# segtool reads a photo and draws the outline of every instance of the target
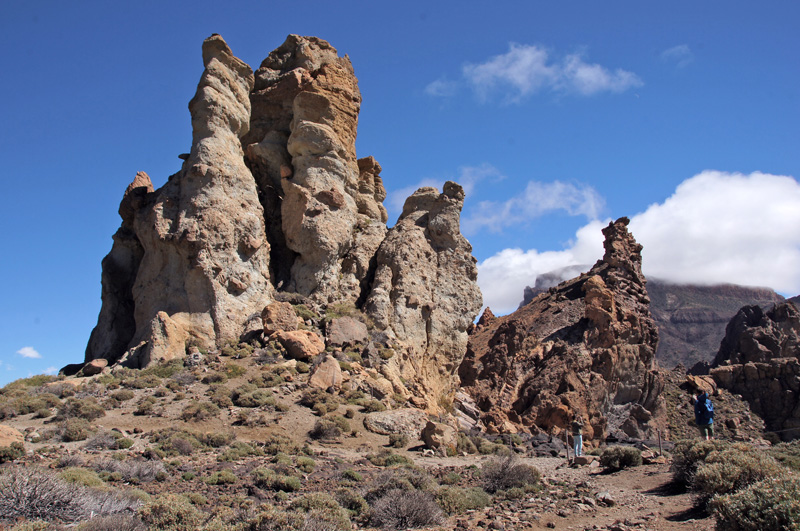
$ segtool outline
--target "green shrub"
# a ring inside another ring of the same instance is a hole
[[[236,406],[243,407],[253,408],[265,406],[274,406],[276,402],[274,396],[269,390],[256,388],[257,389],[249,389],[249,387],[242,386],[233,392],[232,395],[233,402]]]
[[[229,462],[238,461],[246,457],[255,456],[261,456],[264,452],[259,448],[250,444],[241,441],[233,442],[230,447],[220,454],[217,459],[220,461],[227,461]]]
[[[271,455],[275,455],[279,453],[284,453],[290,455],[295,455],[301,452],[300,446],[298,445],[288,437],[280,434],[275,434],[265,437],[263,449],[266,454]]]
[[[514,455],[508,455],[510,456],[494,458],[486,462],[481,469],[481,481],[484,490],[490,493],[513,488],[523,488],[534,487],[539,483],[541,475],[538,469],[532,466],[519,462],[518,458]]]
[[[785,466],[792,469],[797,472],[800,472],[800,439],[795,439],[794,441],[776,444],[767,450],[767,453]]]
[[[65,442],[81,441],[87,439],[94,431],[88,421],[82,418],[69,418],[62,424],[62,440]]]
[[[407,434],[389,434],[389,445],[395,448],[404,448],[408,444],[409,440]]]
[[[306,374],[310,372],[310,367],[307,363],[301,362],[297,362],[295,368],[299,374]]]
[[[233,379],[238,378],[247,373],[247,369],[241,365],[231,362],[225,365],[224,369],[225,373],[229,379]]]
[[[767,479],[753,484],[742,490],[733,494],[718,496],[711,500],[710,507],[717,521],[716,528],[721,531],[800,531],[800,477],[794,476]]]
[[[711,452],[723,450],[728,444],[718,440],[684,440],[677,443],[672,451],[673,459],[671,468],[673,474],[673,478],[677,483],[689,486],[692,484],[697,469]]]
[[[478,449],[474,442],[463,432],[459,432],[457,442],[457,452],[461,454],[461,453],[474,454],[478,453]]]
[[[77,467],[70,467],[62,469],[59,473],[59,477],[68,483],[91,487],[100,487],[105,484],[95,471],[89,469]]]
[[[320,319],[320,317],[317,313],[310,309],[304,304],[293,305],[293,307],[296,315],[305,321],[307,320],[316,321]]]
[[[289,492],[300,491],[301,485],[299,478],[293,476],[278,474],[274,470],[264,467],[260,467],[253,470],[252,474],[255,486],[271,490]]]
[[[24,445],[20,442],[13,442],[8,446],[0,447],[0,463],[8,462],[9,461],[13,461],[22,457],[25,455]]]
[[[626,468],[640,466],[642,463],[642,458],[641,451],[634,447],[622,446],[611,446],[603,450],[600,456],[600,463],[606,470],[617,471]]]
[[[309,388],[304,392],[299,401],[301,405],[314,409],[317,414],[322,415],[328,412],[335,411],[341,403],[338,397],[323,390],[316,388]]]
[[[92,397],[81,398],[69,397],[58,410],[57,419],[61,420],[73,418],[78,418],[90,421],[95,420],[105,415],[105,409]]]
[[[786,475],[787,470],[774,459],[764,453],[756,452],[749,446],[742,444],[737,444],[725,450],[710,453],[706,458],[704,463],[698,467],[692,486],[699,494],[701,501],[706,501],[719,494],[729,494],[742,489],[747,486],[768,478],[777,478]]]
[[[154,374],[143,374],[137,377],[122,380],[121,384],[125,387],[136,389],[150,389],[159,387],[162,383],[162,379]]]
[[[143,370],[142,374],[146,376],[153,375],[159,378],[170,378],[184,369],[184,360],[181,358],[166,361],[162,361],[156,364],[150,366]]]
[[[197,531],[205,519],[202,513],[193,506],[186,497],[170,494],[166,494],[153,499],[139,509],[138,515],[144,523],[152,529],[157,529],[161,531]]]
[[[450,486],[444,486],[439,489],[436,494],[436,500],[439,506],[449,515],[463,514],[465,511],[481,509],[491,504],[491,496],[480,487],[475,487],[465,488]]]
[[[316,463],[312,458],[305,456],[299,456],[296,461],[296,465],[302,472],[306,473],[310,473],[314,470]]]
[[[348,481],[359,483],[363,481],[363,476],[355,470],[349,469],[345,469],[341,474],[342,479]]]
[[[196,402],[185,407],[181,414],[182,421],[201,421],[218,416],[220,410],[216,405],[209,402]]]
[[[383,403],[376,399],[369,399],[371,400],[366,400],[361,404],[363,412],[367,413],[376,412],[381,412],[386,410],[386,406]]]
[[[402,455],[393,453],[391,450],[383,448],[376,454],[370,453],[365,457],[374,465],[383,467],[402,466],[407,466],[412,464],[411,460]]]
[[[221,383],[227,381],[227,376],[223,373],[215,372],[211,372],[207,374],[201,379],[202,383],[210,385],[210,384]]]
[[[221,470],[213,473],[205,480],[207,484],[211,485],[215,485],[232,484],[237,482],[237,478],[235,474],[229,470]]]
[[[334,531],[349,531],[352,527],[348,512],[338,504],[335,498],[328,494],[324,493],[311,493],[303,496],[291,502],[288,510],[305,513],[305,521],[304,528],[313,529],[324,529]]]
[[[142,416],[153,415],[155,406],[157,403],[157,399],[151,396],[142,398],[138,401],[137,406],[133,413],[134,415],[138,416]]]
[[[359,494],[353,490],[348,488],[339,488],[333,494],[338,504],[349,512],[353,516],[359,516],[366,513],[369,509],[369,506],[365,499]]]

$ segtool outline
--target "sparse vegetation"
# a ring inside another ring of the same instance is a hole
[[[631,467],[640,466],[642,463],[642,456],[641,451],[634,447],[622,446],[612,446],[604,449],[600,455],[600,464],[606,469],[610,471],[616,471]]]
[[[390,529],[399,530],[429,526],[440,524],[444,520],[444,515],[431,494],[416,490],[409,491],[397,489],[387,492],[385,496],[377,500],[372,507],[370,521],[371,525]]]
[[[710,507],[717,521],[716,528],[720,531],[800,531],[800,478],[796,476],[782,477],[765,479],[733,494],[719,496],[711,500]]]
[[[481,473],[481,480],[483,489],[489,493],[493,493],[504,490],[515,488],[525,488],[534,487],[539,483],[541,475],[538,469],[532,466],[520,463],[517,457],[512,455],[492,459],[482,466]]]

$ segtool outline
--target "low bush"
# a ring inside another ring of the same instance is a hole
[[[75,529],[78,531],[148,531],[144,523],[136,516],[124,514],[117,514],[113,515],[96,517],[80,524]]]
[[[280,434],[274,434],[266,437],[263,444],[263,449],[266,454],[271,455],[275,455],[279,453],[284,453],[288,455],[296,455],[302,451],[301,447],[298,445],[288,437]]]
[[[95,398],[91,397],[79,398],[69,397],[59,409],[56,418],[62,420],[73,418],[78,418],[90,421],[95,420],[105,415],[105,409],[99,404]]]
[[[407,434],[389,434],[389,446],[396,448],[403,448],[408,445],[409,440]]]
[[[713,452],[723,450],[728,444],[718,440],[684,440],[677,443],[674,448],[672,453],[673,459],[671,467],[674,481],[687,486],[691,485],[698,467],[703,463],[708,455]]]
[[[149,528],[164,531],[195,531],[200,528],[205,519],[202,513],[191,504],[186,497],[170,494],[166,494],[153,499],[139,509],[138,516]]]
[[[231,444],[229,448],[228,448],[217,457],[218,461],[226,462],[234,462],[252,456],[260,456],[264,454],[263,450],[256,446],[240,441],[236,441]]]
[[[800,439],[795,439],[794,441],[781,443],[775,445],[768,449],[767,453],[785,466],[794,470],[795,471],[800,472]]]
[[[59,472],[59,476],[68,483],[91,487],[100,487],[105,484],[95,471],[89,469],[77,467],[68,467],[63,469]]]
[[[316,388],[308,388],[302,395],[299,401],[300,405],[311,408],[320,416],[336,410],[340,406],[340,401],[338,397],[323,390]]]
[[[732,493],[742,489],[752,484],[768,478],[778,478],[786,475],[787,470],[774,459],[765,453],[756,452],[749,446],[742,444],[736,444],[726,450],[709,453],[703,464],[699,466],[695,475],[692,487],[699,495],[700,501],[708,501],[715,495]]]
[[[216,405],[209,402],[196,402],[185,407],[181,414],[181,419],[185,421],[201,421],[216,417],[219,415],[220,410]]]
[[[339,488],[333,493],[334,497],[341,507],[345,509],[353,516],[359,516],[366,513],[369,509],[369,505],[362,496],[353,490],[348,488]]]
[[[296,461],[297,468],[301,470],[302,472],[307,473],[312,473],[316,465],[315,461],[311,458],[306,456],[299,456]]]
[[[95,431],[88,421],[82,418],[68,418],[61,426],[62,431],[61,435],[63,442],[68,442],[81,441],[86,439]]]
[[[527,488],[536,486],[540,482],[541,475],[538,469],[530,465],[520,463],[517,457],[513,455],[491,459],[482,466],[481,471],[481,481],[483,489],[488,492],[492,493],[513,488]]]
[[[319,440],[333,440],[342,436],[342,429],[334,421],[326,419],[320,419],[315,422],[314,427],[309,431],[309,435],[312,439]]]
[[[112,460],[102,460],[94,463],[93,467],[95,471],[111,474],[119,474],[124,481],[132,483],[147,483],[155,481],[159,481],[166,478],[167,474],[166,470],[162,462],[142,459],[129,459],[124,461]]]
[[[250,388],[255,387],[252,383],[246,386],[242,386],[234,391],[231,396],[234,404],[240,407],[255,408],[265,406],[274,406],[276,402],[274,396],[269,390],[258,388]]]
[[[0,463],[8,462],[9,461],[13,461],[22,457],[25,455],[24,445],[20,442],[13,442],[8,446],[0,447]]]
[[[157,399],[151,396],[142,398],[138,401],[137,406],[133,413],[134,415],[139,416],[145,416],[153,414],[155,410],[155,406],[157,403]]]
[[[626,468],[640,466],[642,463],[642,455],[640,450],[634,447],[622,446],[611,446],[603,450],[600,456],[600,464],[606,469],[612,471],[617,471]]]
[[[393,453],[391,450],[383,448],[376,454],[367,454],[366,458],[374,465],[383,467],[402,466],[412,465],[411,460],[402,455]]]
[[[292,492],[300,490],[301,484],[299,478],[292,476],[279,474],[273,470],[265,467],[260,467],[255,469],[252,473],[254,484],[258,487],[276,491]]]
[[[230,379],[240,378],[247,373],[247,369],[241,365],[231,362],[225,365],[224,369],[226,376]]]
[[[352,482],[359,483],[363,481],[363,476],[355,470],[349,469],[345,469],[341,474],[341,478],[346,481],[350,481]]]
[[[465,488],[450,486],[443,486],[436,493],[436,501],[441,508],[449,515],[462,514],[467,511],[480,509],[491,504],[491,496],[480,487],[475,487]]]
[[[212,485],[218,485],[231,484],[236,483],[238,479],[234,473],[229,470],[223,470],[214,472],[205,480],[207,484]]]
[[[716,528],[721,531],[800,531],[800,477],[794,476],[770,478],[751,485],[737,493],[715,497],[710,503],[710,508],[716,519]]]
[[[334,497],[325,493],[311,493],[294,500],[289,506],[289,510],[304,514],[304,522],[303,529],[314,530],[347,531],[351,530],[352,526],[347,510],[340,506]]]
[[[391,529],[400,530],[437,525],[444,521],[444,515],[431,494],[418,490],[407,491],[398,489],[387,492],[385,496],[377,500],[373,506],[370,516],[370,525]]]
[[[386,410],[386,405],[376,399],[363,400],[361,404],[362,408],[362,411],[366,413],[377,412],[381,412]]]

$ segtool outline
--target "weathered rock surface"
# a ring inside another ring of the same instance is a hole
[[[84,365],[80,372],[84,376],[91,376],[99,374],[108,366],[108,360],[104,359],[96,359],[90,361]]]
[[[342,372],[338,361],[332,356],[328,355],[321,363],[316,366],[309,378],[308,382],[310,386],[319,388],[325,390],[332,388],[337,389],[341,387],[343,380]]]
[[[560,433],[576,414],[588,419],[585,429],[586,440],[601,439],[609,435],[643,438],[654,434],[661,422],[662,406],[658,396],[662,386],[654,361],[658,333],[649,311],[649,301],[641,268],[641,247],[627,230],[628,218],[621,218],[604,229],[606,254],[587,273],[558,285],[510,315],[491,320],[472,331],[466,356],[458,371],[466,392],[473,396],[482,414],[482,421],[490,432]]]
[[[753,411],[764,419],[768,430],[777,432],[782,439],[787,440],[800,437],[800,311],[792,303],[785,302],[776,305],[766,312],[757,306],[745,306],[728,324],[727,330],[709,374],[719,386],[733,393],[741,395],[750,405]]]
[[[362,322],[352,317],[345,316],[340,318],[332,319],[326,328],[327,344],[334,347],[353,347],[357,345],[365,345],[369,340],[369,334],[367,326]]]
[[[320,337],[327,322],[329,347],[359,350],[382,392],[390,391],[431,412],[441,412],[457,386],[456,371],[466,347],[467,331],[481,305],[476,263],[459,227],[464,192],[456,183],[447,183],[442,193],[430,187],[419,190],[408,201],[399,222],[389,232],[381,167],[373,157],[356,158],[355,143],[361,96],[351,63],[322,39],[292,35],[264,60],[255,74],[232,54],[221,37],[214,35],[203,43],[204,72],[190,107],[194,142],[181,170],[156,191],[147,175],[141,172],[127,189],[120,208],[122,223],[103,269],[103,308],[87,348],[86,360],[102,358],[140,368],[156,360],[185,356],[187,348],[218,349],[231,342],[278,340],[293,358],[308,360],[324,350]],[[337,331],[337,322],[329,323],[329,307],[343,315],[356,315],[366,324]],[[298,331],[298,314],[312,331]]]
[[[0,447],[6,447],[16,442],[20,443],[24,443],[24,434],[18,430],[12,427],[0,424]]]
[[[409,408],[395,410],[369,413],[364,420],[365,427],[372,432],[384,435],[397,434],[405,434],[418,439],[422,430],[428,422],[428,415],[419,409]]]
[[[222,38],[215,34],[203,42],[203,61],[205,68],[195,96],[189,104],[193,133],[192,149],[180,172],[172,176],[163,187],[154,192],[147,176],[139,174],[127,191],[120,207],[123,224],[115,240],[114,248],[104,262],[104,303],[98,323],[87,348],[86,360],[102,357],[118,361],[128,349],[140,345],[135,352],[128,352],[127,363],[132,366],[144,366],[152,360],[163,357],[163,350],[152,342],[162,329],[172,331],[160,335],[174,339],[186,336],[211,346],[226,340],[236,339],[249,330],[260,328],[259,313],[270,299],[269,260],[263,213],[254,179],[244,162],[240,138],[248,131],[250,112],[249,92],[253,85],[253,74],[248,66],[234,56]]]
[[[400,379],[411,382],[407,389],[416,397],[424,400],[428,409],[437,410],[443,400],[451,401],[457,379],[456,374],[467,345],[467,330],[480,308],[482,299],[477,283],[476,261],[471,254],[471,244],[460,234],[459,223],[464,197],[463,189],[457,183],[447,182],[441,195],[435,188],[422,188],[407,199],[401,216],[378,250],[375,277],[365,308],[367,313],[380,327],[390,332],[403,346],[387,363],[390,372]]]
[[[446,455],[454,455],[456,451],[458,442],[458,435],[456,430],[450,425],[428,421],[420,434],[420,438],[427,448],[441,451]]]

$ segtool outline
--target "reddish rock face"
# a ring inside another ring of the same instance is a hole
[[[589,272],[539,295],[528,304],[508,316],[483,319],[470,336],[467,354],[459,370],[462,384],[481,410],[483,423],[491,432],[562,432],[576,414],[587,419],[584,434],[587,440],[613,436],[650,437],[661,424],[660,378],[655,370],[654,355],[658,339],[657,330],[649,312],[649,301],[641,268],[641,247],[627,230],[628,220],[623,217],[604,229],[606,254]]]
[[[784,441],[800,437],[800,311],[790,302],[775,305],[771,310],[764,312],[759,306],[747,306],[741,309],[728,325],[726,332],[710,374],[719,386],[743,397],[754,411],[765,420],[768,429],[776,432]]]

